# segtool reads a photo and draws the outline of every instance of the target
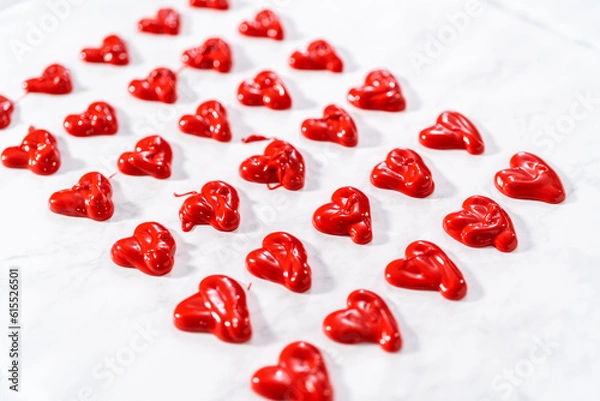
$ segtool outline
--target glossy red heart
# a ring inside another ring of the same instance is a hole
[[[230,129],[225,107],[219,102],[214,100],[210,100],[199,105],[195,115],[185,115],[180,118],[179,123],[179,127],[182,132],[201,137],[211,138],[221,142],[230,142],[232,135]]]
[[[7,148],[2,152],[1,158],[3,165],[9,168],[26,168],[38,175],[49,175],[55,173],[60,167],[61,161],[56,139],[46,130],[30,127],[28,133],[23,140],[21,145]]]
[[[118,123],[115,110],[112,106],[105,102],[93,102],[84,113],[68,115],[65,119],[63,124],[66,131],[73,136],[82,137],[101,135],[112,135],[118,132]]]
[[[6,128],[10,124],[11,120],[11,116],[14,110],[14,105],[12,101],[4,96],[0,95],[0,129]]]
[[[265,106],[271,109],[280,110],[291,108],[292,101],[281,79],[273,71],[262,71],[253,79],[249,79],[241,83],[238,89],[237,97],[239,102],[247,106]]]
[[[495,177],[495,184],[499,191],[508,196],[513,198],[535,200],[555,204],[563,202],[566,197],[564,188],[558,174],[543,160],[537,156],[526,152],[519,152],[510,159],[510,168],[499,171]]]
[[[463,209],[446,216],[443,223],[443,228],[450,236],[468,246],[475,247],[495,246],[499,251],[506,252],[510,252],[516,249],[518,241],[512,222],[508,214],[496,202],[489,198],[477,194],[466,199],[462,205]]]
[[[63,94],[69,94],[73,89],[70,71],[61,65],[57,64],[52,64],[45,69],[40,77],[26,80],[23,84],[23,89],[29,93],[33,92],[37,93],[56,94],[54,95]]]
[[[322,119],[308,119],[303,122],[301,128],[302,133],[306,138],[318,141],[327,141],[337,143],[344,146],[353,147],[357,145],[358,141],[358,132],[353,119],[345,110],[336,105],[330,104],[324,110]]]
[[[336,53],[333,47],[327,42],[323,40],[316,40],[311,42],[305,50],[299,50],[294,52],[289,59],[289,65],[293,68],[303,70],[327,70],[338,73],[343,71],[343,62]]]
[[[255,37],[264,37],[276,40],[283,40],[284,34],[281,22],[278,16],[271,10],[266,9],[257,13],[254,19],[242,22],[239,26],[239,32],[244,35]]]
[[[177,78],[174,72],[167,68],[158,68],[150,72],[150,73],[146,79],[137,79],[130,82],[128,90],[134,96],[142,100],[157,101],[168,103],[175,103],[177,96],[176,88]]]
[[[159,179],[165,179],[171,176],[172,149],[166,140],[159,136],[155,135],[144,138],[137,142],[134,152],[126,152],[121,155],[118,161],[118,168],[123,174],[138,176],[149,175]]]
[[[106,63],[116,65],[127,65],[129,62],[128,52],[126,44],[118,35],[110,35],[103,39],[102,45],[98,48],[85,48],[81,51],[79,56],[81,60],[94,63]]]
[[[405,257],[390,262],[385,269],[385,276],[387,281],[394,286],[411,289],[438,291],[446,298],[452,300],[460,300],[467,294],[467,285],[461,272],[448,256],[436,245],[427,241],[419,240],[408,245],[405,251]]]
[[[189,0],[189,2],[190,6],[194,7],[203,8],[209,8],[221,10],[226,10],[230,7],[229,6],[228,0]]]
[[[114,263],[120,266],[130,268],[135,268],[146,274],[157,276],[162,276],[168,273],[172,270],[174,263],[174,256],[176,249],[176,244],[174,239],[167,228],[156,222],[146,222],[137,226],[132,237],[123,238],[115,242],[111,250],[111,257]]]
[[[457,112],[447,111],[440,114],[434,126],[424,129],[420,134],[419,140],[422,145],[434,149],[439,149],[443,150],[450,149],[464,149],[471,154],[477,155],[484,152],[484,144],[480,134],[474,124],[463,115]]]
[[[273,400],[306,401],[333,401],[333,389],[330,383],[324,359],[319,350],[313,344],[302,341],[289,344],[282,350],[277,365],[261,368],[252,376],[252,388],[254,392],[266,398]]]
[[[229,72],[232,67],[232,57],[229,45],[223,40],[219,38],[208,38],[201,46],[185,50],[182,56],[182,62],[191,67],[199,69],[212,69],[224,73]]]
[[[311,286],[311,270],[307,262],[307,256],[305,248],[300,240],[288,233],[284,232],[275,232],[268,235],[263,239],[262,248],[256,249],[250,252],[246,257],[246,267],[250,273],[257,277],[271,281],[282,285],[292,291],[301,293],[309,290]]]
[[[114,205],[112,201],[112,187],[109,180],[101,174],[97,172],[89,172],[82,176],[77,183],[72,188],[59,191],[52,194],[49,200],[49,207],[52,212],[68,216],[77,217],[86,217],[96,221],[105,221],[112,217],[114,210]]]
[[[239,227],[240,221],[240,216],[238,211],[239,203],[239,197],[236,189],[232,186],[222,181],[210,181],[203,186],[200,193],[192,192],[190,196],[186,199],[180,209],[179,215],[182,225],[182,230],[187,233],[196,225],[210,225],[217,230],[226,232],[233,231]]]
[[[203,279],[199,286],[199,292],[182,301],[174,310],[174,323],[177,328],[183,331],[194,332],[206,332],[211,333],[223,341],[233,343],[242,343],[248,341],[251,337],[252,332],[246,300],[246,296],[244,290],[236,280],[224,275],[212,275]]]
[[[372,241],[372,228],[370,212],[370,203],[368,197],[362,192],[355,188],[347,186],[339,188],[333,193],[331,198],[332,202],[323,205],[316,210],[313,216],[313,225],[319,231],[327,234],[336,235],[349,235],[353,242],[360,244],[366,244]]]
[[[258,155],[252,156],[241,163],[239,170],[241,177],[248,181],[267,184],[269,189],[275,189],[282,186],[288,190],[295,191],[303,188],[305,172],[304,159],[298,150],[290,144],[281,140],[274,139],[265,149],[263,155]]]
[[[394,352],[399,351],[402,345],[402,339],[395,319],[384,300],[376,294],[370,291],[362,289],[351,292],[347,299],[347,308],[333,312],[326,317],[323,322],[323,328],[326,335],[334,341],[347,344],[352,344],[364,342],[378,343],[386,352]]]
[[[161,34],[178,35],[180,28],[180,16],[178,12],[171,8],[163,8],[158,10],[156,16],[151,18],[143,18],[138,23],[138,30],[144,32],[156,34]]]
[[[367,75],[364,85],[350,89],[348,96],[349,102],[355,106],[362,109],[387,111],[390,112],[396,112],[403,111],[406,107],[406,101],[402,94],[400,86],[395,77],[388,70],[374,70]]]
[[[410,149],[400,149],[398,148],[393,150],[387,155],[386,160],[376,165],[372,171],[370,180],[372,184],[379,188],[395,190],[412,197],[421,198],[429,196],[434,190],[434,182],[429,169],[418,153]]]

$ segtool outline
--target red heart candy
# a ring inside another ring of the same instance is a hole
[[[194,332],[209,332],[226,342],[241,343],[248,341],[251,337],[252,332],[246,300],[246,296],[244,290],[236,280],[224,275],[212,275],[203,279],[199,285],[199,292],[182,301],[174,310],[174,323],[177,328],[183,331]]]
[[[303,341],[288,344],[280,353],[278,364],[274,366],[268,366],[260,369],[252,376],[252,390],[263,397],[273,400],[306,401],[333,401],[333,390],[330,383],[324,359],[318,349],[313,345]]]
[[[476,155],[484,152],[484,144],[480,134],[474,124],[463,115],[457,112],[447,111],[440,114],[434,126],[424,129],[420,134],[419,140],[422,145],[434,149],[439,149],[443,150],[450,149],[465,149],[470,153]]]
[[[416,198],[423,198],[428,196],[434,191],[434,183],[430,171],[418,153],[409,149],[400,149],[398,148],[391,151],[387,156],[386,160],[376,165],[372,171],[370,180],[372,184],[379,188],[395,190]]]
[[[395,77],[388,70],[374,70],[367,75],[363,86],[350,89],[348,96],[349,102],[355,106],[362,109],[387,111],[390,112],[396,112],[403,111],[406,107],[406,101],[402,94],[400,86]]]
[[[23,140],[21,145],[7,148],[2,152],[1,158],[3,165],[9,168],[26,168],[35,173],[41,175],[49,175],[55,173],[59,168],[61,163],[60,156],[56,140],[52,134],[45,130],[30,127],[28,133]]]
[[[248,181],[267,184],[269,189],[275,189],[281,186],[289,190],[295,191],[303,188],[305,175],[304,160],[299,151],[290,144],[281,140],[275,139],[265,149],[263,155],[258,155],[252,156],[241,163],[239,170],[241,177]],[[272,186],[269,184],[277,184]]]
[[[177,99],[176,87],[177,79],[176,74],[168,68],[157,68],[150,72],[150,73],[146,79],[134,80],[131,81],[128,89],[131,94],[136,97],[143,100],[156,101],[167,103],[174,103]]]
[[[138,30],[144,32],[156,34],[161,34],[178,35],[180,28],[180,16],[176,10],[169,8],[159,9],[154,18],[143,18],[138,23]]]
[[[85,48],[81,51],[79,56],[81,60],[94,63],[107,63],[115,65],[127,65],[129,62],[128,51],[125,43],[118,35],[110,35],[105,38],[99,48]]]
[[[343,109],[336,105],[332,104],[327,106],[324,110],[322,119],[308,119],[303,122],[301,128],[302,134],[307,138],[318,141],[328,141],[349,147],[353,147],[357,145],[358,141],[358,134],[356,126],[351,116]]]
[[[316,40],[311,42],[305,50],[295,51],[288,60],[289,64],[292,68],[303,70],[328,70],[334,72],[343,72],[343,63],[342,61],[335,52],[334,48],[327,42],[323,40]]]
[[[240,221],[240,217],[238,212],[239,200],[238,194],[234,187],[222,181],[210,181],[203,186],[200,193],[194,193],[184,201],[179,213],[183,232],[189,232],[196,225],[204,225],[208,224],[217,230],[226,232],[233,231],[239,227]]]
[[[238,93],[237,97],[239,102],[247,106],[265,106],[271,109],[280,110],[291,108],[292,101],[281,79],[273,71],[262,71],[253,79],[249,79],[241,83],[238,89]]]
[[[14,111],[14,106],[11,100],[1,95],[0,96],[0,129],[6,128],[10,124],[12,112]]]
[[[565,199],[565,191],[558,175],[546,162],[537,156],[526,152],[519,152],[510,159],[510,168],[499,171],[495,177],[495,184],[499,191],[511,198],[536,200],[554,204],[562,203]]]
[[[372,241],[372,228],[370,212],[370,203],[368,197],[362,192],[355,188],[347,186],[339,188],[333,193],[331,198],[332,202],[323,205],[316,210],[313,216],[313,224],[316,229],[321,232],[333,235],[349,235],[353,242],[360,244],[366,244]]]
[[[467,293],[466,283],[461,272],[448,256],[436,245],[430,242],[420,240],[410,243],[405,251],[405,258],[394,260],[387,265],[385,272],[386,281],[395,286],[409,289],[438,291],[446,298],[452,300],[461,300]]]
[[[347,344],[366,342],[378,343],[386,352],[395,352],[401,349],[402,339],[395,319],[384,300],[376,294],[370,291],[362,289],[353,291],[347,298],[347,308],[333,312],[324,319],[323,328],[326,335],[334,341]]]
[[[114,205],[111,199],[112,195],[112,187],[108,179],[98,172],[88,172],[79,179],[78,183],[71,188],[59,191],[52,194],[49,200],[49,207],[52,212],[68,216],[79,217],[86,217],[96,221],[104,221],[109,219],[114,214]]]
[[[167,228],[156,222],[146,222],[137,226],[132,237],[124,238],[116,241],[111,250],[111,257],[114,263],[122,267],[135,268],[146,274],[157,276],[161,276],[168,273],[172,270],[174,263],[174,256],[176,249],[176,244],[174,239]]]
[[[506,252],[510,252],[516,249],[518,241],[512,222],[508,214],[493,200],[483,196],[475,195],[466,199],[462,205],[463,209],[446,216],[443,223],[443,228],[450,236],[468,246],[475,247],[495,246],[499,251]]]
[[[229,7],[228,0],[190,0],[189,2],[190,6],[194,7],[203,8],[209,8],[221,10],[227,10]]]
[[[283,40],[284,36],[283,28],[278,16],[270,10],[266,9],[257,13],[253,21],[243,21],[239,26],[239,32],[244,35],[255,37],[264,37],[279,40]]]
[[[111,135],[116,133],[118,129],[118,124],[114,108],[106,102],[93,102],[84,113],[68,115],[64,121],[64,128],[71,135],[79,137],[84,137],[98,135]]]
[[[179,121],[179,127],[182,132],[202,137],[211,138],[221,142],[229,142],[232,137],[227,117],[227,113],[225,108],[219,101],[211,100],[201,104],[197,109],[195,115],[183,115]]]
[[[271,281],[283,285],[291,291],[302,293],[310,289],[311,285],[311,270],[307,262],[307,255],[304,246],[300,240],[288,233],[284,232],[275,232],[268,235],[263,239],[262,248],[251,251],[246,257],[246,266],[249,272],[257,277]]]
[[[230,71],[232,67],[232,59],[230,47],[225,41],[219,38],[208,38],[201,46],[185,50],[182,56],[182,62],[191,67],[199,69],[213,69],[220,72],[225,73]]]
[[[73,88],[71,78],[70,71],[61,65],[57,64],[52,64],[45,69],[39,78],[33,78],[26,80],[23,84],[23,89],[27,92],[54,94],[67,94],[71,92]]]
[[[137,142],[134,152],[126,152],[121,155],[118,161],[118,168],[123,174],[138,176],[149,175],[159,179],[167,179],[171,174],[172,151],[168,142],[158,135],[145,137]]]

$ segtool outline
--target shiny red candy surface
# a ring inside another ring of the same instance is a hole
[[[188,232],[196,225],[209,225],[218,230],[227,232],[232,231],[238,228],[240,223],[240,216],[238,211],[239,201],[239,197],[237,192],[234,187],[222,181],[210,181],[203,186],[200,193],[192,193],[184,202],[180,209],[179,215],[181,222],[183,231]]]
[[[59,168],[61,164],[60,154],[55,137],[46,130],[30,127],[28,133],[19,146],[10,147],[5,149],[0,156],[3,166],[10,168],[19,168],[28,169],[36,174],[43,175],[49,175],[55,173]]]
[[[409,196],[419,198],[423,198],[428,196],[434,191],[434,182],[430,171],[419,154],[412,150],[408,149],[393,149],[387,156],[386,160],[375,166],[371,174],[371,183],[377,187],[384,189],[396,190]]]
[[[185,115],[180,118],[179,123],[179,128],[182,132],[200,137],[211,138],[221,142],[229,142],[232,136],[225,107],[219,102],[214,100],[210,100],[203,103],[198,107],[195,115]]]
[[[239,32],[246,36],[270,38],[276,40],[283,40],[284,34],[281,22],[278,16],[273,12],[267,9],[265,9],[256,14],[253,20],[244,21],[239,26]]]
[[[114,205],[112,201],[112,187],[109,180],[101,174],[97,172],[89,172],[82,176],[77,183],[72,188],[59,191],[52,194],[49,200],[49,207],[52,212],[63,215],[75,217],[82,217],[89,218],[96,221],[105,221],[112,217],[114,210]]]
[[[63,124],[66,131],[73,136],[82,137],[101,135],[112,135],[117,133],[118,129],[118,123],[115,110],[112,106],[105,102],[93,102],[83,113],[70,115],[66,117]]]
[[[229,5],[228,0],[190,0],[189,2],[190,6],[194,7],[203,8],[210,8],[220,10],[225,10],[229,9]]]
[[[14,110],[14,105],[12,101],[4,96],[0,95],[0,129],[6,128],[11,122],[11,116]]]
[[[332,104],[324,108],[323,118],[317,119],[308,119],[303,122],[301,128],[301,132],[306,138],[318,141],[327,141],[337,143],[344,146],[353,147],[358,144],[358,131],[352,117],[343,109],[336,105]]]
[[[294,52],[289,59],[289,65],[293,68],[303,70],[327,70],[338,73],[343,71],[343,62],[329,43],[323,40],[316,40],[311,42],[305,50],[299,50]]]
[[[70,71],[61,65],[57,64],[54,64],[49,66],[45,69],[40,77],[28,79],[23,84],[23,89],[29,93],[42,93],[58,95],[72,93],[73,88]]]
[[[239,85],[237,96],[239,102],[247,106],[264,106],[276,110],[282,110],[291,108],[292,101],[281,79],[273,71],[261,71],[255,78],[246,80]]]
[[[166,103],[174,103],[177,99],[176,85],[177,81],[177,77],[175,73],[169,69],[165,68],[158,68],[152,71],[151,71],[147,78],[132,80],[129,85],[128,90],[133,96],[143,100],[154,101],[158,101]]]
[[[122,66],[129,64],[129,58],[126,44],[118,35],[110,35],[105,38],[99,48],[84,48],[80,53],[80,59],[87,62],[96,63],[105,63]]]
[[[420,134],[419,140],[422,145],[434,149],[446,150],[449,149],[464,149],[471,154],[477,155],[484,152],[484,144],[480,134],[474,124],[463,115],[457,112],[447,111],[440,114],[434,126],[424,129]]]
[[[362,109],[395,112],[403,111],[406,107],[406,101],[401,91],[400,85],[394,76],[388,70],[374,70],[367,75],[364,85],[350,89],[347,97],[349,102],[355,106]]]
[[[180,15],[176,10],[169,8],[158,9],[155,17],[141,19],[138,23],[138,31],[156,34],[178,35],[180,30]]]
[[[225,41],[219,38],[209,38],[200,46],[185,50],[181,58],[183,63],[191,67],[198,69],[212,69],[224,73],[229,72],[232,67],[232,57],[230,47]]]
[[[123,174],[138,176],[149,175],[159,179],[167,179],[171,174],[172,151],[168,142],[159,136],[155,135],[144,138],[137,142],[134,152],[126,152],[121,155],[118,161],[118,168]]]

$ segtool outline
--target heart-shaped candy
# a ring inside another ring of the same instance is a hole
[[[174,310],[174,323],[177,328],[183,331],[194,332],[209,332],[216,336],[223,341],[233,343],[242,343],[248,341],[251,337],[252,332],[246,300],[246,296],[244,290],[236,280],[224,275],[212,275],[203,279],[199,285],[199,292],[182,301]]]
[[[114,263],[120,266],[130,268],[135,268],[146,274],[157,276],[162,276],[168,273],[172,270],[174,263],[174,256],[176,249],[176,244],[174,239],[167,228],[156,222],[146,222],[137,226],[132,237],[129,237],[118,240],[113,246],[111,250],[111,257]]]
[[[228,10],[229,6],[228,0],[189,0],[189,4],[193,7],[204,8],[210,8],[220,10]]]
[[[349,102],[355,106],[362,109],[395,112],[403,111],[406,107],[406,101],[402,94],[400,86],[395,77],[388,70],[374,70],[367,75],[364,85],[350,89],[348,96]]]
[[[351,116],[343,109],[336,105],[330,104],[324,110],[322,119],[308,119],[303,122],[301,128],[302,134],[307,138],[318,141],[327,141],[337,143],[344,146],[353,147],[357,145],[358,141],[358,134],[356,126]]]
[[[302,341],[289,344],[282,350],[277,365],[261,368],[252,376],[252,388],[254,392],[266,398],[273,400],[304,401],[333,401],[333,389],[330,383],[324,359],[319,350],[313,344]]]
[[[495,177],[495,184],[498,190],[507,196],[519,199],[525,199],[541,201],[553,204],[557,204],[563,202],[566,196],[564,188],[558,175],[544,160],[533,154],[525,152],[519,152],[510,159],[510,168],[499,171]]]
[[[244,35],[255,37],[264,37],[276,40],[283,40],[284,36],[283,28],[278,16],[271,10],[266,9],[257,13],[254,19],[242,22],[239,26],[239,32]]]
[[[127,65],[129,62],[128,51],[125,43],[118,35],[110,35],[103,39],[102,45],[98,48],[85,48],[81,51],[79,56],[81,60],[94,63],[107,63],[115,65]]]
[[[352,344],[364,342],[378,343],[386,352],[394,352],[399,351],[402,345],[402,339],[395,319],[384,300],[376,294],[370,291],[362,289],[353,291],[347,298],[347,308],[333,312],[326,317],[323,322],[323,328],[326,335],[334,341],[347,344]]]
[[[225,41],[219,38],[208,38],[201,46],[185,50],[181,58],[183,63],[191,67],[199,69],[212,69],[224,73],[229,72],[232,67],[232,59],[230,47]]]
[[[32,126],[20,145],[7,148],[2,152],[1,158],[3,165],[9,168],[25,168],[39,175],[49,175],[54,173],[59,169],[61,162],[57,142],[53,135],[47,131],[42,129],[37,129]]]
[[[180,28],[180,16],[178,12],[171,8],[163,8],[158,10],[156,16],[152,18],[143,18],[138,23],[138,30],[144,32],[156,34],[161,34],[178,35]]]
[[[101,135],[114,135],[118,130],[118,124],[114,108],[106,102],[93,102],[84,113],[68,115],[65,119],[63,124],[66,131],[73,136],[82,137]]]
[[[219,101],[211,100],[200,104],[196,111],[196,115],[185,115],[180,118],[179,123],[179,127],[182,132],[201,137],[211,138],[221,142],[229,142],[232,137],[225,107]]]
[[[126,152],[121,155],[118,161],[118,168],[123,174],[138,176],[149,175],[159,179],[165,179],[171,176],[172,149],[166,140],[159,136],[155,135],[144,138],[137,142],[134,152]]]
[[[372,184],[379,188],[395,190],[412,197],[421,198],[429,196],[434,191],[434,183],[430,171],[418,153],[410,149],[400,149],[398,148],[393,150],[387,155],[386,160],[376,165],[372,171],[370,180]]]
[[[150,73],[146,79],[137,79],[130,82],[128,89],[131,94],[136,97],[143,100],[156,101],[167,103],[175,103],[177,96],[176,88],[177,78],[174,72],[167,68],[157,68],[150,72]]]
[[[468,246],[475,247],[495,246],[499,251],[506,252],[510,252],[516,249],[518,241],[512,222],[508,214],[496,202],[489,198],[477,194],[466,199],[462,205],[463,209],[446,216],[443,223],[443,228],[450,236]]]
[[[394,286],[411,289],[438,291],[446,298],[452,300],[461,300],[467,293],[466,283],[461,272],[448,256],[436,245],[427,241],[419,240],[408,245],[405,251],[405,257],[390,262],[385,269],[385,276],[387,281]]]
[[[445,150],[448,149],[464,149],[471,154],[477,155],[484,152],[484,144],[480,134],[474,124],[463,115],[457,112],[449,111],[444,111],[438,118],[435,125],[421,131],[419,139],[420,143],[428,148]]]
[[[316,210],[313,216],[313,225],[319,231],[327,234],[336,235],[349,235],[353,242],[360,244],[366,244],[372,241],[372,228],[370,212],[370,203],[368,197],[362,192],[356,188],[347,186],[339,188],[333,193],[331,198],[332,202],[323,205]]]
[[[290,66],[293,68],[301,70],[327,70],[338,73],[343,71],[343,62],[336,53],[333,47],[327,42],[323,40],[316,40],[311,42],[305,50],[299,50],[294,52],[288,61]]]
[[[291,291],[300,293],[305,292],[311,288],[311,270],[307,262],[307,256],[305,248],[300,240],[288,233],[284,232],[275,232],[266,236],[263,240],[261,248],[251,251],[246,257],[246,266],[249,272],[255,276],[283,285]]]
[[[238,193],[234,187],[222,181],[210,181],[203,186],[200,193],[192,192],[190,197],[186,199],[180,209],[179,215],[182,225],[182,230],[187,233],[196,225],[210,225],[217,230],[228,232],[233,231],[239,227],[240,221],[240,216],[238,211],[239,201]]]
[[[26,80],[23,84],[23,89],[29,93],[42,93],[59,95],[60,94],[67,94],[71,92],[73,88],[71,78],[70,71],[61,65],[57,64],[52,64],[45,69],[40,77]]]
[[[262,71],[253,79],[249,79],[241,83],[238,89],[237,97],[239,102],[247,106],[265,106],[271,109],[278,110],[288,109],[292,106],[292,101],[281,79],[273,71]]]
[[[12,101],[4,96],[0,95],[0,129],[6,128],[10,124],[11,120],[11,116],[14,110],[14,105]]]
[[[109,219],[114,214],[114,205],[112,201],[112,187],[109,180],[101,174],[97,172],[89,172],[82,176],[77,183],[72,188],[59,191],[52,194],[49,200],[49,207],[52,212],[68,216],[79,217],[86,217],[96,221],[104,221]]]

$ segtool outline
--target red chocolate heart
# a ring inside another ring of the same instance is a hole
[[[115,111],[113,107],[107,103],[103,102],[93,102],[84,113],[68,115],[64,121],[64,127],[67,132],[73,136],[82,137],[101,135],[114,135],[118,130],[118,124]]]
[[[73,88],[71,78],[70,71],[61,65],[57,64],[52,64],[45,69],[39,78],[33,78],[26,80],[23,84],[23,89],[29,93],[33,92],[38,93],[57,94],[67,94],[71,92]]]
[[[366,244],[372,241],[372,228],[370,212],[370,203],[368,197],[358,189],[349,186],[337,189],[333,194],[331,198],[332,202],[323,205],[316,210],[313,216],[313,225],[319,231],[327,234],[336,235],[349,235],[353,242],[360,244]]]
[[[194,7],[203,8],[209,8],[221,10],[227,10],[229,7],[228,0],[190,0],[189,2],[190,6]]]
[[[334,48],[327,42],[323,40],[316,40],[311,42],[305,50],[295,51],[291,56],[288,62],[291,67],[300,70],[327,70],[338,73],[343,71],[343,63],[342,61],[335,52]]]
[[[230,47],[225,41],[219,38],[208,38],[201,46],[185,50],[182,56],[182,62],[191,67],[199,69],[213,69],[220,72],[225,73],[230,71],[232,67],[232,59]]]
[[[126,152],[121,155],[118,162],[118,168],[123,174],[138,176],[149,175],[159,179],[165,179],[171,176],[172,149],[166,140],[159,136],[155,135],[144,138],[137,142],[134,152]]]
[[[180,28],[180,16],[178,12],[170,8],[162,8],[164,9],[159,9],[155,17],[151,18],[143,18],[138,23],[138,30],[144,32],[156,34],[161,34],[178,35]]]
[[[308,291],[311,286],[311,270],[307,262],[307,255],[304,246],[300,240],[288,233],[284,232],[275,232],[268,235],[263,239],[262,248],[251,251],[246,258],[246,266],[249,272],[255,276],[283,285],[291,291],[300,293]]]
[[[443,150],[450,149],[465,149],[471,154],[477,155],[484,152],[484,144],[480,134],[474,124],[463,115],[457,112],[447,111],[440,114],[434,126],[424,129],[420,134],[419,140],[422,145],[434,149],[439,149]]]
[[[514,198],[521,199],[537,200],[553,204],[557,204],[565,201],[565,191],[561,181],[557,173],[543,160],[537,156],[526,152],[519,152],[510,159],[510,168],[499,171],[495,177],[495,184],[498,190],[507,196]]]
[[[0,129],[6,128],[10,124],[12,112],[14,111],[14,106],[12,101],[4,96],[0,95]]]
[[[438,291],[446,298],[452,300],[460,300],[467,294],[467,286],[462,274],[458,268],[446,254],[436,245],[427,241],[420,240],[410,243],[405,251],[405,258],[394,260],[387,265],[385,272],[386,281],[395,286],[409,289]]]
[[[203,279],[199,286],[199,292],[182,301],[174,310],[174,323],[177,328],[183,331],[194,332],[208,332],[213,334],[223,341],[233,343],[242,343],[248,341],[251,337],[252,332],[246,300],[246,296],[244,290],[236,280],[224,275],[212,275]]]
[[[128,51],[125,43],[118,35],[110,35],[105,38],[99,48],[85,48],[81,51],[79,56],[81,60],[94,63],[107,63],[115,65],[127,65],[129,62]]]
[[[278,16],[271,10],[266,9],[257,13],[253,21],[250,20],[242,22],[239,26],[239,32],[244,35],[255,37],[264,37],[276,40],[283,40],[284,36],[283,28]]]
[[[179,215],[182,225],[182,230],[187,233],[196,225],[210,225],[217,230],[226,232],[233,231],[239,227],[240,221],[240,217],[238,212],[239,200],[238,194],[234,187],[222,181],[210,181],[203,186],[200,193],[191,192],[192,196],[187,198],[180,209]]]
[[[351,116],[343,109],[336,105],[330,104],[324,110],[322,119],[308,119],[303,122],[301,128],[302,134],[307,138],[318,141],[327,141],[337,143],[344,146],[353,147],[357,145],[358,141],[358,134],[356,126]]]
[[[104,221],[109,219],[114,214],[114,205],[112,201],[112,187],[109,180],[101,174],[97,172],[88,172],[79,179],[78,183],[71,188],[59,191],[52,194],[49,200],[49,207],[52,212],[68,216],[79,217],[86,217],[96,221]]]
[[[333,401],[333,390],[330,383],[324,359],[318,349],[310,343],[299,341],[287,345],[280,354],[278,364],[274,366],[268,366],[260,369],[252,376],[252,390],[263,397],[273,400],[306,401]]]
[[[281,140],[274,139],[265,149],[263,155],[258,155],[252,156],[241,163],[239,170],[241,177],[248,181],[267,184],[269,189],[275,189],[282,186],[289,190],[295,191],[303,188],[305,175],[304,160],[299,151],[290,144]],[[272,186],[269,184],[277,184]]]
[[[281,79],[273,71],[262,71],[253,79],[249,79],[241,83],[238,89],[238,93],[237,97],[239,102],[247,106],[265,106],[271,109],[278,110],[288,109],[292,106],[292,101]]]
[[[49,175],[54,173],[59,169],[61,162],[57,142],[53,135],[47,131],[42,129],[37,129],[32,126],[20,145],[7,148],[2,152],[1,158],[3,165],[9,168],[26,168],[35,173],[41,175]]]
[[[136,97],[143,100],[156,101],[167,103],[175,103],[177,96],[176,88],[177,78],[174,72],[167,68],[157,68],[150,72],[150,73],[146,79],[134,80],[131,81],[128,89],[131,94]]]
[[[409,149],[400,149],[398,148],[391,151],[387,156],[386,160],[376,165],[372,171],[370,180],[372,184],[379,188],[395,190],[412,197],[421,198],[429,196],[434,191],[434,183],[430,171],[418,153]]]
[[[179,127],[182,132],[201,137],[211,138],[221,142],[229,142],[232,137],[225,107],[219,101],[211,100],[201,104],[197,109],[195,115],[183,115],[179,121]]]
[[[510,252],[516,249],[518,241],[512,222],[508,214],[493,200],[483,196],[475,195],[466,199],[462,205],[463,209],[446,216],[443,223],[443,228],[450,236],[468,246],[475,247],[495,246],[499,251],[506,252]]]
[[[388,70],[374,70],[367,75],[363,86],[350,89],[348,96],[349,102],[355,106],[362,109],[387,111],[390,112],[396,112],[403,111],[406,107],[406,101],[402,94],[400,86],[395,77]]]
[[[366,342],[378,343],[386,352],[394,352],[399,351],[402,345],[402,339],[395,319],[384,300],[376,294],[370,291],[362,289],[351,292],[347,299],[347,308],[333,312],[326,317],[323,322],[323,328],[326,335],[334,341],[347,344]]]
[[[135,268],[146,274],[157,276],[162,276],[168,273],[172,270],[174,263],[174,256],[176,249],[176,244],[174,239],[167,228],[156,222],[146,222],[137,226],[132,237],[129,237],[118,240],[113,246],[111,250],[111,257],[114,263],[120,266],[130,268]]]

